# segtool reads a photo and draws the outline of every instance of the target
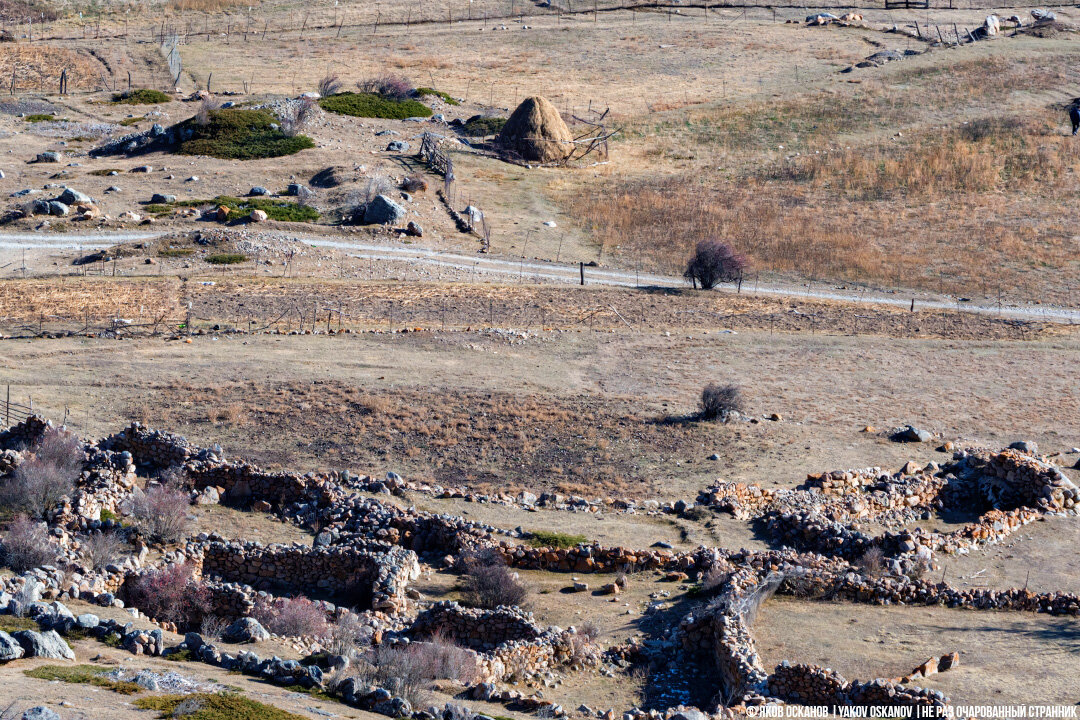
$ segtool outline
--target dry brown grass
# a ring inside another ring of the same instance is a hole
[[[87,314],[94,317],[115,317],[150,316],[170,311],[173,317],[183,317],[179,299],[180,282],[174,278],[138,280],[114,280],[110,278],[52,278],[48,279],[3,280],[4,292],[0,292],[0,318],[8,321],[37,322],[43,315],[48,319],[58,317],[80,320]]]
[[[212,12],[219,12],[237,7],[246,7],[259,4],[257,0],[169,0],[168,7],[173,10],[184,12],[190,11],[211,13]]]
[[[61,72],[66,69],[68,73],[68,84],[71,89],[95,89],[99,87],[104,66],[87,53],[66,48],[42,44],[5,43],[0,46],[0,76],[4,77],[5,88],[9,86],[14,72],[16,90],[46,90],[52,92],[57,90]]]

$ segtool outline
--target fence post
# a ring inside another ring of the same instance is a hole
[[[583,261],[579,261],[580,283],[581,287],[585,285],[585,280],[584,265]]]

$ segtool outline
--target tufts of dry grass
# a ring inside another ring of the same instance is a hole
[[[246,7],[258,4],[258,0],[169,0],[167,5],[170,9],[183,12],[201,12],[210,13],[219,12],[237,7]]]

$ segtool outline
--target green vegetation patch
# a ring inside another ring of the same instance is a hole
[[[169,718],[183,702],[187,711],[182,715],[189,720],[306,720],[302,716],[231,693],[196,693],[188,695],[162,695],[137,699],[134,704],[137,708],[160,711],[159,718]]]
[[[146,119],[145,117],[130,117],[122,120],[119,123],[120,126],[127,127],[134,125]]]
[[[422,88],[417,88],[416,93],[418,97],[424,97],[429,95],[438,97],[447,103],[454,106],[460,105],[458,101],[445,92],[428,87],[420,87]]]
[[[247,160],[287,156],[315,147],[313,140],[305,135],[289,136],[281,130],[275,117],[267,111],[233,108],[209,111],[207,124],[202,125],[193,117],[177,125],[182,136],[191,133],[190,138],[179,142],[176,152],[187,155],[202,155],[225,159]]]
[[[128,695],[139,693],[142,688],[133,682],[118,681],[103,677],[109,669],[87,664],[73,666],[53,665],[46,665],[31,669],[24,670],[24,674],[29,677],[50,681],[58,681],[77,684],[89,684],[108,689],[121,694]]]
[[[498,134],[503,128],[508,119],[500,117],[474,117],[467,120],[461,127],[463,134],[472,137],[483,137]]]
[[[243,263],[249,259],[246,255],[238,253],[219,253],[205,257],[205,261],[211,264],[220,265],[227,265]]]
[[[29,618],[19,617],[8,615],[0,615],[0,630],[9,633],[26,630],[32,630],[36,631],[39,629],[37,623],[33,620]]]
[[[136,105],[143,104],[158,104],[170,102],[173,98],[165,93],[157,90],[145,89],[141,89],[131,90],[115,94],[111,97],[114,103],[119,103]]]
[[[319,99],[320,106],[326,111],[350,116],[389,119],[404,119],[412,117],[430,117],[433,113],[430,108],[418,101],[409,99],[402,100],[387,98],[377,94],[360,92],[343,92]]]
[[[179,662],[189,662],[197,660],[190,649],[184,648],[184,649],[171,652],[163,657],[168,661]]]
[[[258,198],[238,198],[230,196],[219,196],[210,200],[179,200],[172,206],[181,207],[199,207],[209,205],[226,206],[230,211],[230,215],[239,216],[256,209],[264,211],[269,219],[284,222],[313,222],[318,220],[320,216],[319,212],[314,208],[309,206],[278,199]]]
[[[160,257],[169,258],[185,257],[193,254],[194,250],[190,248],[167,248],[165,249],[159,250],[158,254]]]
[[[578,535],[555,532],[543,531],[530,531],[531,535],[528,541],[533,547],[564,548],[571,548],[588,541],[584,535]]]
[[[51,114],[31,114],[24,117],[24,121],[30,123],[36,123],[56,120],[55,116]]]
[[[113,172],[120,173],[124,171],[114,168],[101,168],[103,169],[92,170],[89,174],[93,176],[109,176]]]

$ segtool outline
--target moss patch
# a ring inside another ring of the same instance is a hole
[[[248,256],[238,253],[222,253],[210,255],[205,257],[205,261],[211,264],[220,265],[227,265],[243,263],[248,260]]]
[[[498,134],[506,123],[508,119],[499,117],[474,117],[469,119],[463,124],[461,129],[464,134],[471,137],[483,137]]]
[[[31,114],[24,117],[24,121],[30,123],[34,123],[50,121],[54,121],[56,118],[51,114]]]
[[[451,105],[458,106],[459,102],[448,94],[448,93],[427,87],[420,87],[422,88],[417,88],[416,93],[418,97],[424,97],[429,95],[437,97]]]
[[[246,160],[287,156],[315,146],[311,138],[300,134],[292,138],[281,131],[274,116],[267,111],[230,108],[210,111],[207,125],[200,125],[194,117],[181,123],[177,126],[182,136],[191,133],[190,138],[179,143],[176,153],[189,155],[202,155],[225,159]]]
[[[169,718],[180,704],[190,702],[194,711],[185,713],[183,717],[193,720],[305,720],[302,716],[234,694],[197,693],[189,695],[163,695],[136,699],[135,704],[137,708],[158,711],[160,718]]]
[[[531,536],[528,541],[530,545],[537,547],[560,548],[571,548],[588,541],[585,536],[545,531],[531,531]]]
[[[209,205],[226,206],[230,211],[230,217],[234,216],[238,217],[256,209],[264,211],[269,219],[284,222],[313,222],[319,219],[319,212],[312,207],[282,200],[263,198],[238,198],[230,196],[219,196],[209,200],[182,200],[172,204],[176,207],[199,207]]]
[[[163,92],[151,89],[137,89],[115,94],[111,97],[114,103],[133,104],[157,104],[170,102],[173,99],[169,95]]]
[[[351,116],[390,119],[405,119],[411,117],[429,117],[433,114],[431,109],[416,100],[399,100],[385,97],[372,93],[343,92],[319,99],[319,104],[325,111]]]
[[[130,682],[118,681],[103,677],[108,669],[90,665],[84,664],[75,666],[47,665],[31,669],[24,670],[24,674],[29,677],[50,681],[58,681],[77,684],[89,684],[108,689],[121,694],[128,695],[139,693],[141,689],[137,684]]]
[[[24,630],[39,630],[37,623],[29,618],[18,617],[9,615],[0,615],[0,631],[11,633]]]

